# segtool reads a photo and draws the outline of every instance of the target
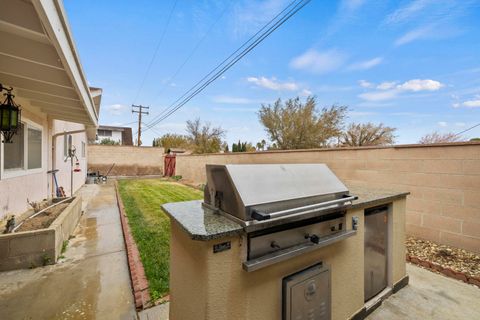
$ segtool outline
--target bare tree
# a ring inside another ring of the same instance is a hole
[[[464,139],[461,137],[454,133],[444,133],[432,132],[434,133],[427,134],[422,137],[419,141],[420,144],[427,144],[444,143],[461,141]]]
[[[272,104],[262,105],[258,114],[260,122],[263,124],[275,148],[282,149],[303,149],[316,148],[328,145],[332,138],[340,136],[343,128],[343,122],[346,116],[347,107],[334,105],[329,108],[323,108],[319,113],[316,108],[316,101],[315,97],[308,97],[305,103],[302,103],[299,97],[292,99],[288,99],[284,103],[279,99]]]
[[[220,151],[222,146],[222,139],[225,135],[226,131],[220,127],[212,127],[209,121],[202,125],[199,117],[193,121],[187,121],[187,128],[188,138],[191,142],[194,148],[193,153],[212,153]]]
[[[372,123],[367,123],[361,124],[351,123],[348,127],[342,138],[342,144],[346,146],[365,146],[386,145],[393,144],[395,140],[394,132],[396,131],[396,128],[386,126],[382,123],[377,125]]]
[[[173,134],[167,133],[160,137],[153,140],[152,146],[157,147],[162,147],[166,150],[165,151],[172,148],[176,148],[187,149],[187,150],[192,149],[191,143],[190,142],[189,137],[179,134]]]

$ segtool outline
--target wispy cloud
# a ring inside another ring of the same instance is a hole
[[[366,88],[373,88],[375,85],[372,83],[368,81],[364,80],[359,80],[358,83],[361,87]]]
[[[423,26],[412,30],[397,38],[394,44],[397,46],[405,45],[405,44],[421,39],[427,39],[432,37],[436,35],[434,26],[432,25],[426,25],[428,26]]]
[[[304,89],[300,91],[299,94],[301,96],[305,97],[310,96],[312,95],[312,91],[311,91],[307,89]]]
[[[477,100],[468,100],[462,103],[463,106],[470,108],[475,108],[480,107],[480,99],[475,99]]]
[[[398,46],[404,45],[417,40],[436,40],[448,38],[456,36],[464,32],[463,23],[465,16],[471,13],[475,6],[478,6],[478,1],[474,0],[465,0],[461,1],[449,0],[444,1],[434,0],[413,0],[400,7],[386,17],[384,21],[384,24],[394,27],[402,24],[409,25],[409,31],[397,38],[394,44]]]
[[[385,22],[389,24],[399,23],[404,22],[410,19],[415,16],[426,8],[431,4],[437,2],[434,0],[415,0],[397,9],[386,17]]]
[[[345,25],[354,21],[355,21],[359,11],[368,2],[365,0],[343,0],[339,2],[337,11],[335,15],[331,19],[331,21],[328,25],[324,35],[324,39],[327,39],[341,29]]]
[[[278,80],[274,77],[270,78],[268,78],[261,76],[263,77],[248,77],[247,80],[248,82],[260,87],[272,90],[279,91],[285,90],[288,91],[294,91],[299,90],[300,87],[298,83],[288,81],[284,82],[282,82]]]
[[[436,91],[443,87],[445,85],[438,81],[429,79],[414,79],[404,82],[403,84],[396,86],[400,90],[417,92],[420,91]]]
[[[384,82],[378,85],[368,82],[369,88],[375,87],[378,90],[360,94],[359,97],[360,98],[367,101],[378,101],[391,100],[395,98],[401,94],[405,92],[436,91],[440,89],[445,85],[438,81],[429,79],[413,79],[405,82],[401,84],[396,85],[396,82]]]
[[[392,81],[394,82],[383,82],[376,86],[377,89],[382,90],[388,90],[394,88],[396,84],[396,82]]]
[[[124,113],[126,111],[127,107],[126,105],[120,104],[112,104],[114,105],[109,105],[105,107],[109,114],[114,115],[120,115]]]
[[[383,62],[383,58],[381,57],[375,57],[375,58],[367,60],[354,63],[353,63],[347,67],[347,70],[365,70],[370,69],[382,63]]]
[[[289,0],[268,0],[264,1],[252,0],[243,0],[236,3],[233,9],[233,16],[231,20],[233,27],[233,31],[236,36],[250,35],[254,32],[258,31],[262,26],[270,20],[284,8],[287,4]]]
[[[299,56],[294,58],[290,63],[291,67],[298,70],[302,70],[310,72],[317,74],[322,74],[330,72],[336,70],[342,66],[345,62],[347,58],[346,54],[335,49],[332,49],[325,51],[320,52],[314,49],[310,49],[304,53]]]
[[[390,100],[394,98],[398,95],[398,91],[396,90],[390,90],[388,91],[382,91],[368,92],[360,94],[359,97],[364,100],[371,101],[379,101]]]
[[[340,9],[343,10],[348,11],[350,12],[358,9],[367,2],[365,1],[367,0],[343,0],[342,2],[341,0]]]
[[[443,127],[447,127],[448,123],[444,121],[439,121],[441,122],[437,122],[438,126]]]

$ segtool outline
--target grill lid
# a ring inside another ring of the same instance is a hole
[[[329,194],[344,193],[349,192],[346,187],[333,173],[325,164],[265,164],[261,165],[227,165],[225,166],[236,189],[245,206],[250,206],[274,202],[283,201]]]
[[[207,186],[205,190],[205,203],[242,220],[263,220],[261,215],[255,214],[260,212],[266,214],[281,211],[286,215],[296,213],[296,208],[305,207],[314,208],[316,204],[334,201],[344,198],[348,193],[348,189],[325,164],[253,164],[251,165],[207,165]]]

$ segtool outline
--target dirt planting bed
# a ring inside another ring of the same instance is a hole
[[[29,231],[48,228],[53,222],[64,210],[71,202],[65,202],[55,206],[32,218],[25,221],[15,232]]]
[[[407,255],[407,260],[413,263],[462,281],[480,286],[480,254],[473,253],[463,249],[456,248],[446,245],[438,244],[433,242],[412,237],[408,237],[406,241]]]

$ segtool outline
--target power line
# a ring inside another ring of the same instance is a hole
[[[259,44],[300,10],[312,0],[301,0],[291,9],[257,38],[257,39],[225,65],[222,69],[214,74],[202,84],[202,81],[224,64],[222,63],[213,70],[182,96],[166,109],[164,110],[163,115],[159,116],[147,126],[148,128],[157,124],[170,116],[206,88],[210,84],[217,79]],[[277,17],[297,1],[293,1],[279,14],[275,17]],[[262,30],[266,28],[275,18],[274,18],[261,29]],[[240,47],[241,48],[246,45],[245,44]],[[228,58],[223,61],[230,60]],[[193,93],[189,94],[193,89]],[[237,49],[237,53],[240,49]]]
[[[212,70],[206,75],[201,79],[192,87],[185,93],[171,104],[170,106],[166,108],[158,115],[153,118],[151,122],[152,123],[158,119],[174,105],[196,88],[200,83],[211,75],[236,54],[256,37],[274,21],[298,0],[293,0],[289,5],[276,15],[269,21],[259,30],[247,40],[238,48],[226,58],[221,62]]]
[[[473,129],[479,126],[480,126],[480,123],[479,123],[475,125],[456,134],[454,135],[456,136],[460,135]]]
[[[231,0],[229,5],[225,6],[224,10],[222,11],[220,15],[210,26],[206,32],[202,37],[196,44],[192,49],[180,66],[178,67],[172,76],[168,78],[166,82],[167,84],[174,80],[176,77],[181,71],[201,45],[213,29],[215,26],[222,18],[226,12],[233,4],[233,0]],[[166,90],[166,86],[155,96],[154,100],[155,100]]]
[[[148,128],[157,124],[165,119],[175,112],[206,88],[210,84],[217,79],[241,59],[258,45],[267,37],[282,25],[312,0],[305,0],[297,1],[293,1],[263,27],[253,36],[248,40],[238,49],[223,61],[208,74],[199,81],[189,90],[167,108],[158,116],[153,121],[149,123]],[[268,26],[293,5],[293,7],[277,21],[269,27]],[[234,55],[253,40],[255,39],[250,45],[235,56]],[[218,72],[213,73],[221,67],[222,67]],[[268,27],[268,29],[262,33],[261,32]],[[224,65],[227,60],[228,64]]]
[[[139,88],[132,103],[132,104],[135,103],[139,96],[144,86],[145,82],[147,78],[154,61],[155,61],[156,56],[165,36],[169,26],[171,19],[172,16],[177,4],[178,0],[175,0],[175,1],[171,9],[164,29],[158,42],[153,55],[150,61],[146,71],[144,75]]]

